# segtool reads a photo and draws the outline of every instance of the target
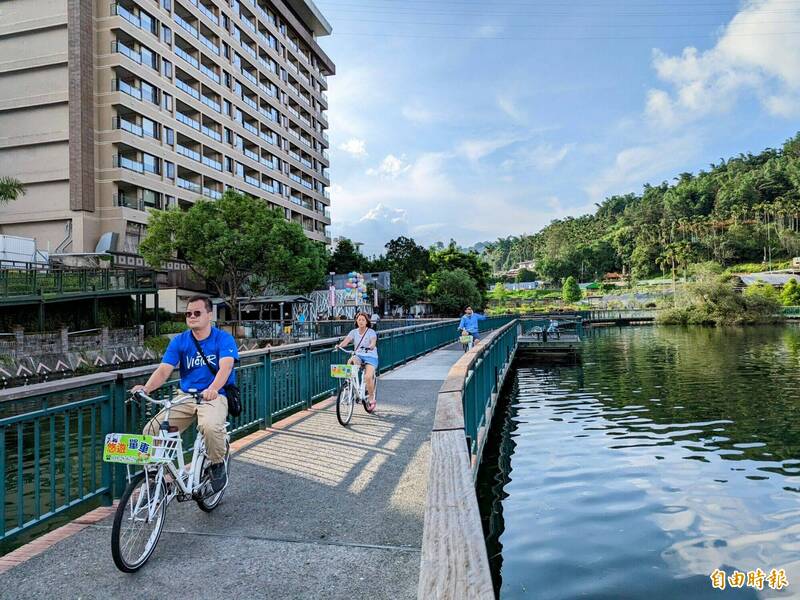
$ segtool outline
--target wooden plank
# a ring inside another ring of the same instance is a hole
[[[437,402],[433,430],[434,431],[460,429],[463,437],[464,424],[464,420],[462,396],[462,390],[450,392],[439,392]]]
[[[462,430],[432,432],[431,443],[431,458],[418,589],[418,600],[489,600],[495,598],[469,458]]]

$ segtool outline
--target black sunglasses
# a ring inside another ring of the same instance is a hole
[[[185,317],[188,318],[192,317],[198,318],[204,314],[204,312],[199,310],[194,310],[196,311],[188,311],[185,313]]]

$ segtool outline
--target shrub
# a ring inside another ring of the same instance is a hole
[[[145,338],[144,342],[144,346],[148,349],[158,354],[158,356],[162,356],[166,350],[170,340],[167,336],[154,336],[152,337]]]

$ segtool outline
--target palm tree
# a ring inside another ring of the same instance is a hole
[[[18,180],[11,177],[4,176],[0,178],[0,205],[16,200],[20,195],[24,195],[26,191],[24,185]]]

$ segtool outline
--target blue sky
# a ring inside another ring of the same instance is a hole
[[[590,212],[609,194],[639,191],[645,182],[658,183],[686,170],[695,172],[724,157],[777,146],[800,129],[800,0],[673,0],[535,0],[317,0],[317,4],[334,27],[333,35],[320,41],[337,66],[337,75],[329,80],[333,233],[364,242],[367,254],[377,253],[390,238],[407,234],[425,245],[454,238],[463,245],[539,230],[553,219]]]

